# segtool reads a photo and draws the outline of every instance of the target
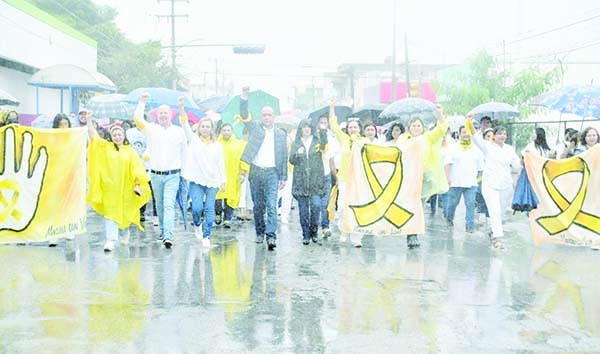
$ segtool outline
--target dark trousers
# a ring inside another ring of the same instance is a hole
[[[257,236],[266,236],[267,240],[272,239],[276,239],[277,219],[277,192],[279,188],[279,181],[276,168],[262,168],[252,165],[250,169],[249,180],[252,199],[254,204],[253,209],[255,229]]]
[[[316,195],[312,196],[295,196],[295,198],[298,202],[299,216],[302,229],[303,238],[307,240],[314,236],[317,236],[318,230],[321,211],[321,198]]]
[[[152,203],[152,216],[157,216],[156,205],[154,196],[154,192],[152,188],[152,185],[149,181],[150,191],[151,189]],[[145,213],[147,204],[144,204],[140,209],[140,214],[142,217]]]
[[[217,216],[221,215],[225,221],[231,221],[233,216],[233,213],[234,209],[230,207],[227,203],[227,199],[217,199],[215,205],[215,212]]]

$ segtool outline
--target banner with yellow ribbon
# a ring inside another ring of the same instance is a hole
[[[351,161],[346,181],[344,204],[342,208],[342,219],[341,228],[343,232],[359,232],[376,234],[393,235],[420,234],[424,233],[424,224],[421,195],[423,176],[423,159],[418,156],[423,156],[426,142],[421,139],[415,139],[399,148],[395,146],[381,146],[354,142],[352,150]]]
[[[539,206],[529,214],[533,239],[536,244],[543,243],[560,243],[576,245],[583,245],[600,244],[600,200],[598,196],[600,192],[600,147],[595,147],[583,153],[568,159],[552,160],[526,154],[525,163],[530,182],[539,200]]]
[[[20,126],[8,126],[0,128],[0,192],[0,243],[36,242],[77,235],[86,231],[86,219],[87,211],[85,200],[86,161],[85,156],[87,129],[83,128],[61,129],[37,129]]]

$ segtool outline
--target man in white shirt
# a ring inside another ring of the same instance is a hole
[[[459,130],[460,137],[460,141],[452,145],[449,149],[444,161],[446,174],[450,188],[447,194],[447,208],[446,213],[448,224],[453,225],[456,208],[462,195],[466,206],[466,231],[470,233],[474,231],[475,200],[478,189],[478,184],[477,179],[478,175],[483,169],[483,154],[477,147],[472,144],[470,135],[467,133],[466,129],[463,125]]]
[[[272,251],[276,246],[277,212],[277,191],[285,186],[287,179],[287,170],[288,156],[286,132],[274,126],[274,111],[272,107],[265,106],[261,111],[261,123],[253,120],[246,123],[249,132],[248,143],[240,159],[250,165],[250,170],[248,179],[252,196],[254,219],[256,234],[256,243],[262,243],[266,235],[268,249]],[[247,96],[243,95],[241,105],[247,102]],[[265,210],[267,217],[265,221]]]
[[[158,108],[158,123],[148,123],[142,119],[143,113],[149,94],[143,94],[134,115],[135,126],[142,131],[147,138],[151,182],[156,202],[163,245],[168,249],[173,245],[173,234],[175,215],[176,196],[179,185],[179,179],[184,160],[187,143],[183,128],[171,124],[172,114],[170,107],[163,105]]]

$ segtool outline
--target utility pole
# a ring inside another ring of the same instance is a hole
[[[406,75],[407,91],[407,97],[410,97],[410,74],[409,65],[408,46],[407,33],[405,32],[404,40],[405,52]]]
[[[176,15],[175,10],[175,3],[178,1],[182,1],[189,2],[186,0],[158,0],[158,2],[169,1],[171,4],[171,15],[159,15],[157,16],[159,19],[163,17],[169,18],[171,23],[171,57],[172,79],[172,89],[177,90],[177,80],[176,57],[176,53],[177,49],[176,45],[175,26],[175,19],[178,17],[186,17],[187,19],[188,15]]]
[[[397,97],[396,88],[397,84],[396,71],[396,24],[397,20],[396,17],[397,11],[397,0],[393,0],[393,34],[392,32],[393,38],[392,48],[391,67],[392,74],[391,83],[391,100],[392,102],[396,101]]]

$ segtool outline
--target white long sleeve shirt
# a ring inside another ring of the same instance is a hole
[[[496,190],[502,190],[512,188],[513,184],[512,173],[513,169],[517,172],[521,168],[520,160],[515,151],[514,147],[507,144],[500,145],[484,140],[479,132],[472,137],[474,142],[484,154],[485,162],[482,179],[482,183]]]
[[[198,135],[193,133],[187,122],[184,126],[184,131],[189,143],[186,160],[182,174],[183,177],[189,181],[210,188],[218,188],[226,182],[226,174],[223,148],[220,142],[216,141],[202,141]]]

